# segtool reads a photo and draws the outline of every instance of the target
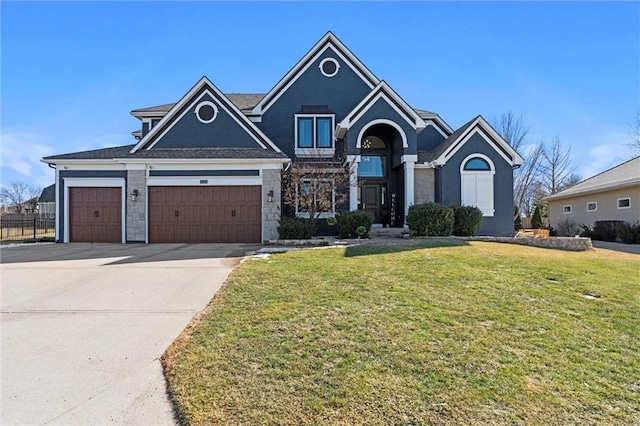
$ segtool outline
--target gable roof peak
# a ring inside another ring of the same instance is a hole
[[[318,58],[327,48],[331,47],[336,53],[365,83],[371,90],[381,82],[331,31],[328,31],[294,66],[260,101],[252,110],[252,115],[260,115],[269,109],[275,102]]]
[[[415,130],[419,133],[426,127],[426,123],[422,117],[412,108],[382,79],[358,105],[357,104],[337,126],[336,138],[340,139],[343,138],[347,130],[363,116],[380,98],[386,102]]]
[[[225,109],[233,118],[255,141],[260,146],[264,149],[270,149],[278,153],[282,151],[261,131],[249,119],[245,114],[204,75],[167,113],[156,126],[154,126],[129,152],[134,153],[146,149],[150,149],[170,130],[174,123],[178,120],[185,114],[187,109],[205,94],[208,94],[217,99],[217,103]]]
[[[482,115],[477,115],[454,132],[447,138],[434,150],[431,163],[435,165],[444,165],[470,138],[475,132],[479,132],[496,151],[500,155],[513,167],[519,167],[524,163],[524,159],[516,152],[488,122]]]

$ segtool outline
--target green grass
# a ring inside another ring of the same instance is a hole
[[[405,424],[525,424],[529,425],[588,424],[640,424],[640,256],[613,254],[607,251],[574,253],[503,244],[425,240],[410,245],[298,251],[246,262],[233,273],[223,291],[209,307],[199,323],[167,352],[164,361],[170,391],[182,420],[188,424]],[[592,300],[585,293],[601,296]]]

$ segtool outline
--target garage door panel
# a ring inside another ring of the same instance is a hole
[[[122,242],[122,190],[118,187],[71,187],[69,191],[69,241],[74,242]]]
[[[149,191],[149,242],[261,242],[261,186],[216,186],[214,187],[153,187]],[[175,210],[179,212],[178,216],[175,215]]]

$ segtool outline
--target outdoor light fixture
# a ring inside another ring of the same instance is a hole
[[[267,193],[268,198],[268,202],[272,202],[273,200],[274,192],[275,191],[271,190]]]
[[[139,194],[139,191],[136,189],[134,189],[131,194],[131,201],[134,202],[136,201]]]

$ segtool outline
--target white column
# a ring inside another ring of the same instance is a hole
[[[358,199],[357,201],[358,193],[358,164],[360,160],[360,155],[348,155],[346,160],[350,163],[349,190],[349,211],[356,211],[358,208]]]
[[[414,167],[415,163],[414,161],[404,161],[404,190],[405,212],[405,224],[408,211],[409,207],[414,203],[414,196],[415,192],[414,185],[414,179],[415,171]]]
[[[63,186],[60,180],[59,171],[58,166],[55,169],[55,199],[54,197],[55,202],[54,206],[55,222],[55,241],[60,242],[62,238],[60,234],[60,219],[61,215],[59,209],[60,204],[61,200],[59,200],[59,190]]]

